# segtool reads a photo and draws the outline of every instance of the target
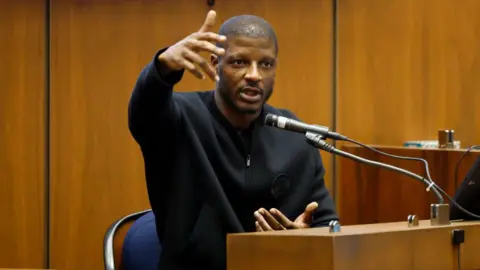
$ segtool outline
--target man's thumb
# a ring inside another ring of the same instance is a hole
[[[312,220],[313,214],[318,207],[318,203],[316,202],[312,202],[306,206],[304,214],[304,218],[305,222],[310,222]]]
[[[216,12],[212,10],[210,10],[207,14],[206,18],[203,25],[202,26],[199,31],[200,32],[207,32],[211,31],[215,23],[216,13]]]

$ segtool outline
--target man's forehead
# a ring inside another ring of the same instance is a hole
[[[232,37],[227,37],[227,41],[225,43],[226,55],[231,55],[252,54],[252,53],[261,55],[263,57],[275,57],[275,42],[267,37],[259,37],[237,36],[230,36]]]
[[[226,44],[229,46],[236,46],[253,47],[264,48],[262,49],[274,48],[275,46],[274,40],[268,37],[264,36],[257,37],[253,36],[246,36],[230,35],[232,36],[227,36]]]

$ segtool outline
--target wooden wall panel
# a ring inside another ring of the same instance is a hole
[[[358,141],[369,144],[399,146],[408,140],[436,140],[438,129],[455,129],[455,139],[461,140],[463,148],[479,142],[480,130],[480,92],[478,88],[480,81],[480,56],[480,36],[476,33],[480,32],[480,1],[474,0],[457,1],[453,0],[338,0],[337,5],[337,96],[336,117],[337,131]],[[336,158],[337,174],[343,169],[340,161]],[[341,195],[337,192],[336,200],[341,201]],[[337,184],[337,191],[344,188]]]
[[[127,120],[127,107],[131,91],[140,70],[153,56],[160,43],[178,39],[181,35],[168,30],[175,18],[166,14],[185,11],[185,18],[195,17],[194,12],[200,5],[187,6],[185,0],[175,6],[164,1],[72,1],[54,0],[52,4],[52,28],[51,32],[52,62],[51,136],[54,143],[51,147],[51,267],[57,269],[102,269],[102,240],[108,226],[117,219],[129,213],[149,208],[143,173],[143,165],[140,152],[129,132]],[[196,26],[190,23],[176,21],[175,26],[179,29]],[[202,19],[197,15],[197,21]]]
[[[0,267],[17,268],[45,268],[45,263],[45,122],[46,117],[45,94],[45,33],[45,6],[45,1],[41,0],[18,1],[14,0],[2,0],[0,4],[0,50],[1,54],[0,75],[0,217]]]
[[[466,0],[459,2],[455,0],[338,0],[338,130],[344,134],[367,143],[373,143],[379,145],[400,145],[407,140],[437,139],[437,129],[455,129],[457,138],[461,140],[464,146],[479,143],[480,129],[480,75],[480,37],[478,33],[480,29],[480,0]]]
[[[205,1],[176,0],[162,1],[124,1],[102,0],[94,1],[52,0],[52,24],[51,35],[52,59],[51,112],[51,198],[51,267],[57,269],[100,269],[102,265],[102,241],[104,233],[111,222],[125,214],[150,207],[145,189],[143,163],[140,151],[128,131],[127,118],[127,107],[132,88],[142,67],[151,60],[156,51],[177,41],[200,27],[209,8]],[[307,121],[329,125],[332,118],[330,105],[322,106],[318,104],[330,104],[331,94],[331,40],[332,32],[330,0],[299,1],[293,6],[291,1],[217,1],[216,9],[221,21],[230,16],[248,12],[263,16],[276,27],[280,38],[281,59],[276,90],[271,104],[290,108]],[[178,92],[213,88],[213,82],[199,80],[187,73],[177,88]]]

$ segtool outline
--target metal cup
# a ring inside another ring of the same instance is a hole
[[[438,133],[438,144],[439,148],[443,148],[452,149],[454,148],[454,130],[439,130]]]

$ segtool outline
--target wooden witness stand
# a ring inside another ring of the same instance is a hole
[[[356,270],[407,270],[480,269],[480,258],[477,251],[480,244],[480,222],[453,221],[448,225],[432,225],[430,219],[430,203],[437,203],[432,193],[427,193],[421,184],[401,174],[362,164],[340,157],[339,198],[340,221],[344,224],[339,232],[330,232],[328,228],[317,228],[298,230],[235,234],[227,235],[227,270],[263,270],[267,269],[284,270],[297,269]],[[398,155],[424,158],[429,162],[432,179],[452,197],[455,189],[453,174],[456,163],[465,150],[412,149],[393,147],[376,147],[382,151]],[[423,175],[424,171],[423,165],[418,162],[392,159],[355,146],[343,146],[342,150],[373,160],[390,164]],[[458,186],[479,152],[475,151],[466,157],[459,169]],[[464,243],[458,245],[453,243],[452,236],[455,229],[464,230]],[[409,226],[407,218],[411,213],[422,219],[417,226]]]
[[[344,270],[386,270],[429,270],[458,269],[458,259],[460,254],[460,269],[480,269],[480,256],[478,256],[478,247],[480,243],[480,222],[453,222],[449,225],[437,226],[432,226],[429,220],[421,220],[417,226],[409,227],[407,221],[401,222],[358,225],[343,226],[340,232],[329,232],[329,228],[317,228],[297,230],[236,234],[227,235],[227,270],[263,270],[267,269],[284,270],[307,269]],[[452,243],[452,232],[456,229],[463,229],[465,234],[465,242],[459,246]]]

